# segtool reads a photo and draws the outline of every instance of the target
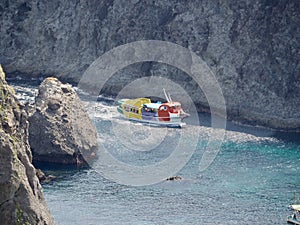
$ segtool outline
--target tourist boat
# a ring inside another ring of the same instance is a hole
[[[181,106],[181,103],[177,102],[173,102],[170,96],[163,90],[167,100],[167,102],[162,102],[158,101],[153,103],[150,98],[123,99],[119,100],[117,109],[120,114],[125,118],[130,120],[144,123],[158,126],[177,127],[182,127],[186,125],[182,120],[190,114],[184,112]]]
[[[300,225],[300,205],[296,205],[296,194],[294,194],[294,204],[289,207],[293,210],[293,214],[287,217],[287,222],[293,224]]]
[[[291,205],[291,208],[294,210],[293,214],[287,217],[287,222],[291,223],[292,224],[300,225],[300,205]]]

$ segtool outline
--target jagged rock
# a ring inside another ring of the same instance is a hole
[[[108,0],[87,2],[78,0],[75,5],[67,1],[35,1],[15,0],[15,1],[0,1],[0,61],[11,74],[26,74],[31,77],[43,74],[56,74],[62,78],[77,82],[88,66],[97,58],[114,47],[134,41],[153,39],[172,42],[188,48],[204,59],[216,75],[225,97],[228,114],[230,119],[248,124],[261,125],[277,129],[300,130],[300,63],[300,40],[300,1],[246,0],[234,1],[230,0],[172,1],[124,0],[114,1]],[[157,75],[169,78],[180,84],[191,96],[199,110],[207,111],[208,107],[205,96],[195,82],[180,71],[165,65],[146,62],[130,66],[126,71],[121,71],[104,87],[105,94],[116,94],[128,83],[141,76]]]
[[[0,127],[0,221],[1,225],[37,225],[53,225],[54,221],[51,216],[43,195],[42,188],[36,175],[36,171],[32,164],[31,165],[32,157],[28,141],[28,127],[27,114],[15,96],[12,88],[8,86],[5,80],[5,76],[0,65],[0,116],[1,120]]]
[[[33,160],[39,162],[44,162],[64,164],[83,165],[96,158],[97,140],[97,133],[95,128],[87,113],[84,109],[83,105],[71,85],[67,84],[62,84],[57,78],[46,78],[39,87],[39,92],[36,98],[35,109],[34,113],[29,118],[29,141],[33,154]]]
[[[171,176],[173,177],[169,177],[165,180],[168,181],[175,181],[182,180],[182,177],[178,176]]]
[[[47,175],[49,176],[45,175],[45,173],[40,169],[36,169],[36,175],[41,183],[48,183],[56,178],[56,177],[52,175]]]

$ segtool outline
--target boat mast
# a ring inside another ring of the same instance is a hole
[[[166,99],[169,103],[173,101],[171,99],[170,96],[168,96],[164,88],[163,87],[163,91]]]
[[[168,96],[171,103],[172,103],[172,99],[171,98],[170,93],[168,93]]]

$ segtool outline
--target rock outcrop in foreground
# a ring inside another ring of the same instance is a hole
[[[78,96],[70,84],[63,84],[56,78],[46,78],[39,87],[39,92],[36,98],[35,109],[34,113],[29,117],[29,141],[33,156],[33,160],[37,162],[57,163],[62,164],[83,165],[91,161],[96,157],[97,141],[97,133],[95,128]]]
[[[0,221],[1,225],[33,225],[37,224],[42,225],[46,224],[51,225],[55,223],[51,215],[45,201],[41,186],[36,175],[35,169],[31,163],[32,157],[28,141],[28,126],[27,115],[22,106],[14,95],[14,90],[6,83],[4,74],[0,65],[0,68],[0,141]]]

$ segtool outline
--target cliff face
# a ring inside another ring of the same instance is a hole
[[[43,225],[47,224],[52,225],[54,222],[45,201],[41,186],[36,175],[35,169],[31,163],[32,158],[28,142],[28,128],[27,115],[22,107],[14,95],[13,89],[6,83],[2,69],[0,65],[0,116],[1,120],[0,127],[0,216],[2,225],[36,224]]]
[[[9,73],[20,72],[29,76],[38,76],[42,74],[50,74],[77,81],[88,66],[100,55],[116,46],[134,41],[152,39],[170,41],[188,48],[203,58],[215,73],[225,96],[229,117],[234,120],[252,124],[258,124],[279,129],[295,130],[300,128],[300,66],[299,62],[300,36],[300,2],[292,0],[281,1],[277,0],[243,0],[239,1],[223,0],[179,1],[116,0],[88,1],[29,1],[17,0],[12,2],[7,0],[0,3],[1,20],[0,61]],[[189,79],[182,73],[164,65],[142,63],[120,74],[121,78],[113,80],[107,87],[107,93],[115,94],[124,84],[141,75],[157,74],[171,78],[180,83],[190,94],[199,108],[207,106],[206,99],[193,80]]]

